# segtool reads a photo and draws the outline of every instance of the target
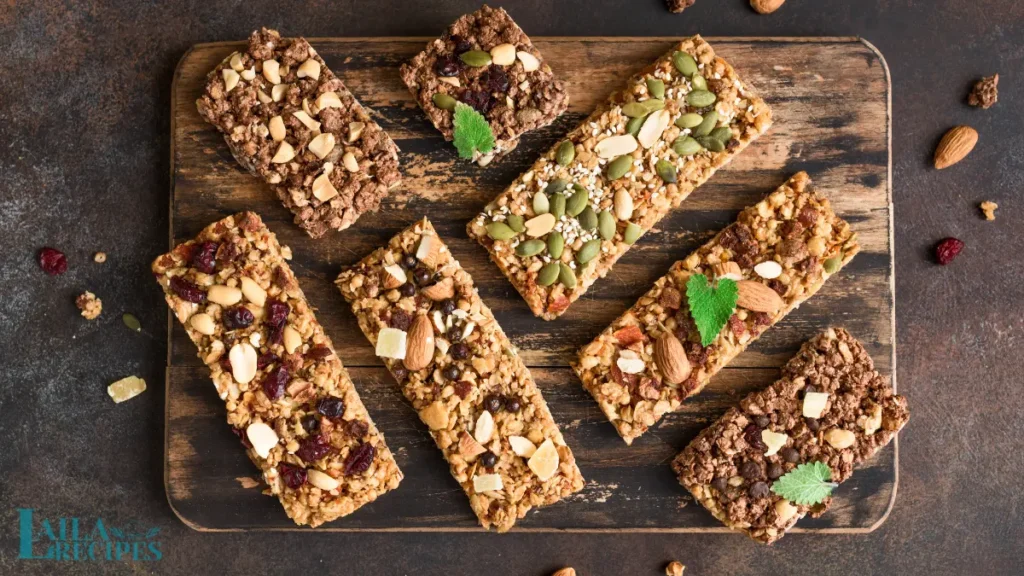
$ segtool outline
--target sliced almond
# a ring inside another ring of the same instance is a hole
[[[436,401],[420,411],[419,415],[422,421],[432,430],[440,430],[447,429],[449,422],[449,413],[444,404],[440,401]]]
[[[334,148],[336,142],[334,135],[329,132],[314,137],[307,146],[308,150],[321,159],[325,158]]]
[[[414,371],[421,370],[429,366],[433,358],[435,347],[433,327],[426,315],[417,315],[413,321],[408,332],[407,349],[403,364],[407,370]]]
[[[454,280],[451,278],[446,278],[441,281],[429,287],[422,289],[422,294],[432,301],[440,301],[454,297]]]
[[[240,282],[242,293],[248,301],[261,307],[265,304],[267,293],[257,282],[248,277],[242,277]]]
[[[467,340],[474,330],[476,325],[475,322],[466,322],[461,333],[461,340]]]
[[[839,449],[844,449],[853,446],[856,442],[856,435],[851,431],[837,428],[833,428],[825,432],[823,436],[826,441],[834,448]]]
[[[436,329],[440,333],[444,333],[447,328],[441,313],[439,310],[434,310],[432,316],[432,320]]]
[[[523,68],[525,72],[532,72],[538,70],[540,67],[540,60],[530,53],[525,51],[519,51],[515,54],[522,64]]]
[[[348,128],[348,133],[347,140],[349,144],[356,142],[360,137],[366,125],[364,122],[350,122]]]
[[[527,438],[520,436],[509,436],[508,439],[513,452],[520,457],[529,458],[536,452],[537,448],[535,444]]]
[[[537,476],[542,481],[546,481],[552,477],[558,469],[559,461],[559,457],[557,449],[551,439],[546,439],[528,460],[528,466]]]
[[[307,470],[307,478],[310,484],[322,490],[330,492],[331,491],[337,489],[340,484],[339,481],[325,473],[311,468]]]
[[[283,344],[286,351],[290,354],[294,353],[302,344],[302,337],[296,329],[289,325],[283,331]]]
[[[342,161],[345,168],[350,172],[354,173],[359,171],[359,165],[358,161],[355,156],[352,152],[346,152],[343,156]]]
[[[242,293],[240,289],[223,285],[212,285],[207,292],[207,299],[211,302],[227,307],[238,303],[242,298]]]
[[[628,133],[624,135],[612,136],[598,142],[594,149],[600,158],[609,159],[613,158],[634,152],[638,147],[638,143],[636,138]]]
[[[416,258],[427,267],[431,269],[435,269],[438,263],[438,259],[442,242],[437,236],[431,234],[422,236],[416,252]]]
[[[404,331],[389,327],[385,327],[379,332],[375,350],[376,355],[383,358],[400,359],[404,359],[407,352],[407,336]]]
[[[286,128],[282,117],[279,115],[271,118],[268,123],[269,133],[274,141],[279,142],[284,140],[286,136]]]
[[[459,445],[459,454],[468,461],[472,461],[473,459],[487,451],[483,446],[472,437],[469,433],[463,432],[460,438]]]
[[[807,418],[812,418],[816,419],[820,418],[826,409],[829,397],[829,393],[817,392],[806,392],[802,404],[802,415]]]
[[[321,127],[321,123],[315,120],[306,112],[301,110],[297,110],[292,113],[295,118],[296,118],[305,126],[310,130],[314,132],[319,132]]]
[[[384,288],[389,290],[400,286],[406,283],[408,279],[407,275],[404,269],[397,264],[385,265],[382,280]]]
[[[236,87],[240,79],[240,75],[236,71],[226,68],[222,70],[222,74],[225,85],[225,93],[229,92]]]
[[[301,78],[308,77],[318,81],[321,71],[321,67],[320,62],[313,58],[309,58],[299,66],[296,72],[297,77]]]
[[[654,351],[655,362],[666,383],[676,385],[685,381],[691,373],[691,366],[684,348],[678,339],[670,331],[665,331],[658,339],[655,344]]]
[[[315,103],[316,108],[320,111],[329,108],[340,108],[342,105],[340,98],[336,92],[330,91],[323,93],[316,98]]]
[[[203,313],[196,313],[189,320],[191,327],[198,332],[204,335],[211,335],[215,333],[216,329],[214,320],[209,314]]]
[[[274,430],[268,424],[261,422],[252,422],[246,429],[246,435],[255,452],[262,458],[267,458],[272,448],[278,444],[279,438]]]
[[[517,55],[516,48],[513,44],[508,43],[504,43],[496,46],[490,50],[493,65],[506,66],[513,64],[516,60]]]
[[[735,261],[727,261],[725,262],[721,262],[712,266],[712,271],[716,280],[723,278],[738,281],[742,279],[742,272],[740,267]]]
[[[633,213],[634,207],[633,199],[628,191],[620,187],[615,193],[613,199],[613,205],[616,217],[620,220],[626,221],[630,219]]]
[[[488,444],[493,437],[495,429],[495,423],[493,417],[489,411],[484,410],[478,418],[475,425],[474,432],[474,439],[482,445]]]
[[[784,303],[781,297],[774,290],[759,282],[748,280],[742,280],[737,282],[738,292],[737,306],[756,312],[762,312],[771,314],[775,314],[783,307]]]
[[[645,121],[638,134],[637,139],[640,145],[645,149],[649,149],[653,147],[655,143],[659,141],[662,135],[670,124],[671,119],[670,112],[665,109],[661,109],[651,113]]]
[[[620,371],[627,374],[637,374],[642,373],[645,369],[645,365],[642,359],[639,358],[636,353],[631,350],[621,350],[617,359],[616,364]]]
[[[238,52],[234,52],[229,58],[229,64],[234,71],[240,72],[243,70],[244,66],[243,60],[241,54]]]
[[[281,164],[291,161],[295,156],[295,151],[291,144],[286,141],[282,141],[277,151],[271,161],[272,163]]]
[[[257,371],[257,353],[250,343],[246,342],[241,342],[233,345],[229,353],[229,361],[231,366],[233,378],[240,384],[247,384],[253,380]]]
[[[498,474],[487,474],[483,475],[478,475],[473,477],[474,493],[480,493],[492,491],[499,491],[503,489],[503,484],[501,476]]]
[[[274,85],[277,85],[281,83],[280,68],[280,64],[275,60],[267,60],[263,62],[262,73],[265,78]]]
[[[761,433],[761,439],[767,447],[765,452],[765,456],[771,456],[776,454],[786,443],[789,438],[789,436],[783,433],[778,433],[764,428]]]
[[[290,88],[290,84],[277,84],[272,87],[271,92],[272,102],[280,102],[284,97]]]
[[[537,216],[525,222],[526,234],[531,237],[537,238],[545,235],[552,231],[556,223],[556,219],[554,215],[550,213],[546,213]]]
[[[773,279],[778,278],[782,272],[782,266],[777,262],[770,260],[769,261],[765,261],[758,264],[754,267],[754,272],[764,279]]]

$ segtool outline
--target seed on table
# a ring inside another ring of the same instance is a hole
[[[598,238],[585,242],[576,255],[576,259],[579,264],[585,264],[592,260],[599,253],[601,246],[601,242]]]
[[[698,126],[703,122],[703,118],[700,114],[694,113],[687,113],[680,116],[675,122],[676,126],[681,129],[694,128]]]
[[[632,156],[628,155],[623,155],[610,162],[607,167],[606,173],[608,180],[616,180],[626,175],[631,169],[633,162]]]
[[[565,213],[566,205],[566,197],[562,194],[556,194],[550,198],[550,213],[555,216],[556,219],[560,219]]]
[[[441,109],[450,111],[454,109],[457,102],[454,98],[446,94],[438,92],[434,94],[432,98],[434,105]]]
[[[693,129],[692,135],[696,137],[709,135],[716,127],[719,117],[717,111],[713,110],[705,114],[701,123]]]
[[[693,138],[689,136],[680,136],[673,144],[672,149],[682,157],[691,156],[702,151],[703,147]]]
[[[665,86],[662,80],[655,78],[648,78],[646,81],[648,92],[653,98],[662,99],[664,98],[665,90]]]
[[[702,108],[713,105],[717,101],[717,96],[713,93],[706,90],[694,90],[686,95],[686,100],[689,105],[698,108]]]
[[[559,281],[567,288],[571,290],[576,287],[576,278],[575,273],[566,263],[559,263]]]
[[[486,226],[487,233],[489,237],[495,240],[507,240],[515,236],[514,230],[503,222],[492,222]]]
[[[550,209],[550,204],[548,196],[543,192],[538,192],[533,196],[532,206],[535,214],[539,215],[548,213]]]
[[[698,71],[698,67],[694,58],[686,52],[675,51],[672,58],[673,63],[677,70],[685,76],[690,77]]]
[[[614,237],[616,230],[616,223],[615,218],[609,210],[604,210],[598,214],[598,230],[602,239],[606,240],[610,240]]]
[[[524,219],[521,215],[509,214],[506,219],[507,224],[514,232],[518,233],[522,233],[525,229]]]
[[[582,228],[587,231],[592,231],[596,229],[598,225],[598,216],[591,206],[587,206],[579,215],[577,218]]]
[[[561,166],[567,166],[575,159],[575,148],[573,142],[569,140],[566,140],[561,143],[556,153],[556,162]]]
[[[550,286],[558,279],[560,272],[560,262],[556,261],[552,261],[541,268],[537,275],[536,283],[541,286]]]
[[[537,239],[532,239],[520,243],[516,246],[515,251],[516,254],[521,257],[527,257],[534,256],[544,251],[546,244],[543,240]]]

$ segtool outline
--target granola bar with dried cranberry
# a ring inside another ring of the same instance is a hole
[[[478,294],[470,275],[459,265],[426,218],[393,237],[387,245],[341,273],[335,282],[356,316],[360,327],[398,383],[443,453],[452,474],[469,497],[471,507],[485,528],[495,527],[500,533],[508,530],[532,508],[554,503],[583,488],[583,480],[575,460],[528,369]]]
[[[799,353],[784,366],[781,378],[765,390],[751,394],[702,432],[671,463],[680,481],[704,507],[727,526],[743,532],[759,542],[770,544],[782,537],[803,516],[819,517],[831,506],[831,496],[812,504],[791,502],[771,489],[774,483],[801,465],[818,462],[828,466],[831,482],[841,483],[850,478],[856,466],[870,459],[896,436],[910,418],[906,399],[896,394],[888,380],[877,372],[864,346],[844,329],[831,328],[804,344]]]
[[[529,38],[505,10],[484,5],[480,10],[461,17],[452,24],[441,38],[434,40],[410,62],[401,66],[401,78],[438,131],[450,142],[454,138],[453,107],[457,101],[469,105],[487,119],[495,139],[495,150],[484,154],[477,153],[473,159],[483,167],[495,158],[506,154],[516,147],[522,134],[551,124],[568,107],[568,95]]]
[[[549,320],[559,317],[640,238],[692,192],[771,126],[771,110],[698,35],[678,43],[672,50],[629,80],[624,90],[614,94],[564,140],[556,144],[467,225],[468,234],[489,250],[491,260],[502,270],[536,315]]]
[[[710,379],[761,334],[818,291],[822,285],[860,250],[850,225],[834,213],[828,200],[815,192],[808,174],[800,172],[757,204],[743,210],[736,221],[695,252],[677,262],[638,302],[581,351],[573,365],[586,390],[592,395],[628,445],[668,413],[677,410],[685,399],[700,392]],[[690,311],[687,298],[687,282],[693,274],[706,274],[710,279],[727,278],[736,281],[741,296],[732,316],[710,344],[705,346]],[[681,344],[667,369],[666,358],[656,359],[655,347],[668,334]],[[673,378],[666,370],[678,373],[681,366],[684,378]],[[746,292],[759,297],[753,302],[743,297]]]
[[[209,225],[193,240],[185,242],[153,261],[152,272],[164,291],[169,308],[198,348],[198,356],[209,368],[217,393],[226,405],[228,423],[240,438],[252,462],[261,470],[263,479],[296,524],[316,526],[347,515],[397,486],[403,477],[390,450],[365,409],[348,374],[298,284],[286,260],[292,256],[254,212],[243,212]]]
[[[277,31],[264,28],[251,34],[246,50],[232,53],[212,70],[197,105],[200,115],[222,133],[233,155],[244,168],[270,185],[284,205],[293,212],[295,223],[315,239],[329,231],[347,229],[365,212],[377,210],[382,199],[401,181],[396,145],[304,38],[282,38]]]

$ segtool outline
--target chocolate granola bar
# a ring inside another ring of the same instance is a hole
[[[196,102],[201,116],[221,131],[233,155],[249,172],[269,183],[282,202],[294,215],[295,223],[316,239],[330,230],[342,230],[352,225],[363,213],[376,210],[384,197],[401,181],[397,154],[398,148],[304,38],[282,38],[277,31],[264,28],[251,34],[246,51],[232,53],[209,74],[203,95]]]
[[[472,159],[483,166],[516,148],[522,133],[548,125],[568,107],[568,95],[529,38],[505,10],[484,5],[480,10],[461,17],[452,24],[441,38],[434,40],[410,62],[401,67],[402,79],[437,130],[450,142],[454,137],[453,111],[457,102],[468,105],[487,118],[495,139],[494,149],[485,153],[475,152]]]
[[[772,113],[764,101],[754,95],[727,62],[717,57],[708,44],[697,35],[677,44],[670,52],[629,80],[626,86],[534,164],[468,224],[468,234],[488,249],[490,256],[526,300],[534,314],[548,320],[558,317],[599,278],[648,230],[770,126]]]
[[[554,503],[584,487],[582,475],[532,376],[487,307],[478,296],[473,280],[454,258],[426,218],[393,237],[387,246],[379,249],[337,277],[336,284],[353,309],[360,326],[424,422],[450,466],[451,473],[469,496],[471,506],[485,529],[494,526],[500,533],[508,530],[533,507]]]
[[[736,221],[695,252],[677,263],[638,302],[581,351],[572,368],[628,445],[668,412],[677,410],[685,399],[700,392],[712,377],[760,335],[819,290],[821,286],[860,250],[849,224],[835,215],[828,200],[814,192],[809,176],[801,171],[757,204],[745,209]],[[736,282],[739,294],[737,305],[727,324],[708,346],[704,346],[687,302],[687,282],[693,274],[706,274],[710,279],[727,278]]]
[[[821,462],[829,468],[831,482],[842,483],[852,475],[855,466],[868,460],[889,443],[910,418],[905,397],[896,395],[888,380],[874,370],[873,362],[861,344],[844,329],[832,328],[804,344],[799,353],[783,368],[782,378],[765,390],[751,394],[704,431],[677,456],[672,465],[681,482],[703,506],[728,527],[744,532],[757,541],[769,544],[777,540],[804,515],[819,516],[831,506],[831,496],[815,503],[795,503],[776,493],[778,480],[802,464]]]
[[[164,290],[167,303],[198,348],[198,355],[209,368],[217,392],[226,405],[228,420],[267,483],[296,524],[316,526],[349,514],[397,486],[403,477],[391,453],[363,405],[348,374],[315,316],[286,261],[290,255],[254,212],[242,212],[208,226],[194,240],[183,243],[153,261],[152,271]]]

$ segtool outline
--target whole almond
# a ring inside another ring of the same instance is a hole
[[[784,4],[785,0],[750,0],[750,3],[754,10],[761,14],[769,14],[779,9]]]
[[[408,332],[406,353],[403,363],[406,369],[416,371],[426,368],[432,360],[435,348],[434,333],[432,325],[426,315],[418,315],[414,320]]]
[[[939,142],[934,158],[935,169],[943,169],[953,165],[964,159],[974,149],[979,137],[977,131],[970,127],[961,125],[950,129]]]
[[[577,574],[575,570],[571,567],[567,567],[559,570],[551,576],[576,576]]]
[[[775,291],[764,284],[756,281],[746,280],[737,281],[738,295],[737,305],[748,310],[756,312],[763,312],[773,314],[779,311],[784,304],[783,300]]]
[[[725,278],[737,281],[742,279],[742,272],[740,267],[735,261],[727,261],[712,265],[713,274],[716,279]]]
[[[422,294],[433,301],[440,301],[454,297],[454,280],[451,278],[445,278],[439,282],[422,290]]]
[[[380,281],[384,288],[389,290],[400,287],[402,285],[408,280],[407,275],[403,269],[397,264],[386,265],[380,273]]]
[[[679,340],[670,332],[666,331],[658,339],[655,344],[654,353],[655,362],[662,374],[665,382],[672,384],[680,384],[688,378],[691,372],[691,367],[684,349]]]

